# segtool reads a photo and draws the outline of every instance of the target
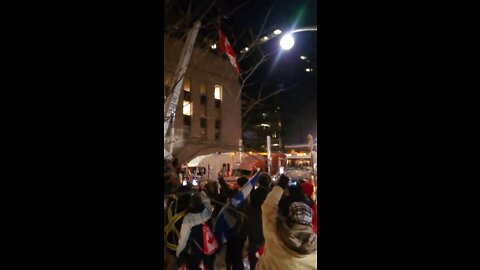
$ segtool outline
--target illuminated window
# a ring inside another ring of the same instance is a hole
[[[185,77],[184,79],[183,86],[184,91],[190,92],[191,90],[190,83],[190,79],[189,79]]]
[[[192,115],[192,102],[190,101],[183,101],[183,115],[187,115],[190,116]]]
[[[214,96],[216,100],[220,100],[221,102],[222,98],[222,87],[219,85],[215,85],[214,94]]]

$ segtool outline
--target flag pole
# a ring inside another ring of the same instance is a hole
[[[171,122],[172,130],[174,127],[175,112],[178,106],[178,102],[181,91],[183,84],[184,78],[191,55],[193,51],[195,42],[201,25],[200,21],[195,21],[193,28],[189,31],[186,42],[184,47],[178,64],[176,70],[172,85],[167,98],[164,104],[164,143],[166,143],[166,135]],[[170,148],[173,152],[174,137],[174,131],[172,131],[171,145]],[[164,158],[171,157],[171,153],[165,149],[164,154]]]

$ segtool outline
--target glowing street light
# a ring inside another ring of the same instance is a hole
[[[290,34],[284,34],[280,41],[280,45],[282,49],[287,50],[291,49],[294,45],[294,39],[292,35]]]
[[[292,34],[297,32],[310,31],[317,31],[317,26],[314,26],[310,27],[304,27],[296,29],[293,30],[283,35],[280,41],[280,45],[282,49],[287,50],[291,49],[295,43]]]

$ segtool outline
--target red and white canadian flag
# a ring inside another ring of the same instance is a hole
[[[220,28],[219,30],[220,48],[229,58],[231,63],[235,69],[235,71],[239,74],[240,74],[240,70],[238,64],[236,60],[236,55],[233,49],[228,40]]]
[[[213,233],[209,227],[205,222],[203,225],[203,241],[204,245],[203,250],[204,254],[208,255],[209,256],[211,255],[218,249],[219,245]]]

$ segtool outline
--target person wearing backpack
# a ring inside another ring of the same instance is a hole
[[[201,192],[191,196],[187,210],[187,213],[183,219],[180,231],[180,235],[176,252],[177,258],[177,265],[187,270],[200,269],[213,269],[213,267],[215,256],[215,252],[218,247],[218,243],[215,238],[211,229],[212,225],[211,218],[212,208],[210,200],[205,193]]]

